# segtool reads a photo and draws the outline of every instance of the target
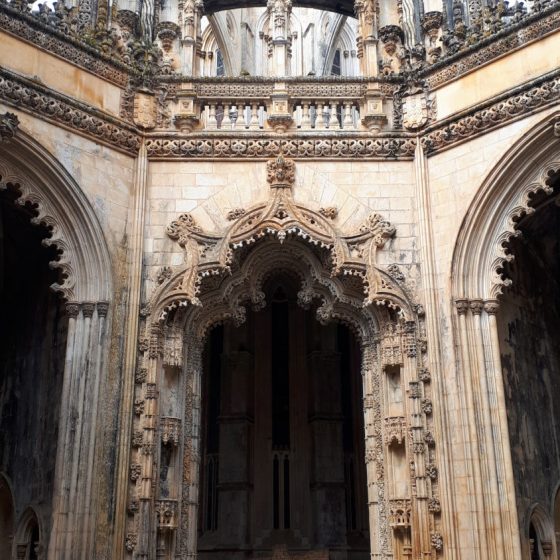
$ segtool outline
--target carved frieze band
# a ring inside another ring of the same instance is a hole
[[[500,40],[492,37],[484,44],[478,44],[470,51],[460,53],[451,57],[443,58],[434,66],[429,68],[424,75],[428,84],[431,89],[436,88],[471,71],[476,68],[507,53],[515,50],[530,42],[538,39],[560,28],[560,11],[551,11],[546,13],[540,13],[537,20],[527,25],[525,22],[511,29]],[[449,58],[457,60],[452,62]]]
[[[88,45],[80,42],[30,15],[22,13],[0,2],[0,29],[10,33],[21,39],[25,40],[59,56],[64,59],[85,69],[94,74],[123,87],[127,84],[131,70],[122,64],[117,63]]]
[[[146,143],[149,159],[200,158],[206,159],[229,158],[271,158],[281,152],[290,157],[299,158],[339,158],[384,159],[390,158],[401,159],[413,159],[416,143],[416,138],[388,137],[366,137],[362,136],[329,138],[321,137],[313,138],[289,137],[281,139],[273,135],[249,138],[245,137],[229,138],[206,135],[197,137],[179,138],[149,138]]]
[[[154,159],[197,158],[201,159],[266,158],[273,157],[281,151],[287,156],[297,158],[357,158],[377,160],[390,159],[413,159],[417,139],[394,132],[391,136],[351,135],[328,137],[322,135],[301,137],[287,136],[280,138],[275,134],[258,133],[250,137],[245,133],[226,137],[212,133],[186,136],[147,136],[148,157]],[[0,69],[0,100],[129,153],[136,153],[140,145],[140,133],[132,126],[90,107],[4,69]],[[544,108],[560,99],[560,70],[541,79],[533,81],[494,101],[483,105],[468,114],[432,127],[420,139],[425,150],[430,155],[531,113]]]
[[[425,151],[429,155],[450,147],[467,139],[471,139],[477,135],[544,108],[560,99],[560,71],[556,71],[542,79],[536,80],[518,88],[508,95],[500,97],[498,101],[491,102],[483,105],[466,116],[445,123],[430,131],[422,137],[421,141]]]
[[[67,97],[52,91],[38,84],[10,72],[4,69],[0,69],[0,99],[12,105],[53,122],[72,129],[100,141],[111,145],[117,149],[131,153],[136,153],[140,145],[140,139],[134,128],[125,125],[107,115]]]

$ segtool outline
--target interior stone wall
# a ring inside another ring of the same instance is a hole
[[[56,274],[49,269],[48,262],[56,256],[56,251],[42,248],[41,241],[47,232],[28,223],[33,214],[16,208],[4,192],[0,198],[1,223],[0,264],[0,389],[0,471],[6,474],[14,493],[16,520],[28,506],[33,506],[42,521],[44,532],[42,538],[47,539],[51,521],[52,500],[59,417],[66,346],[67,319],[61,298],[48,288],[56,279]]]
[[[560,479],[560,440],[557,433],[560,428],[560,353],[558,345],[558,334],[560,327],[560,287],[558,283],[560,268],[560,243],[558,237],[560,225],[560,212],[554,204],[549,204],[527,219],[522,225],[523,237],[513,240],[511,248],[515,258],[507,267],[507,274],[513,284],[504,294],[498,317],[502,365],[504,379],[520,528],[525,546],[528,552],[529,519],[533,506],[538,503],[549,513],[554,500],[554,493]]]

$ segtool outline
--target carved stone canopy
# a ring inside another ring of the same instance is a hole
[[[148,309],[163,321],[170,310],[178,306],[201,305],[200,297],[208,280],[213,277],[219,278],[232,273],[232,269],[239,266],[240,261],[265,242],[275,242],[278,248],[290,242],[290,247],[299,244],[312,249],[328,277],[346,279],[359,287],[362,297],[357,299],[360,307],[375,303],[401,310],[409,308],[406,296],[391,278],[376,266],[376,252],[395,234],[395,228],[376,212],[370,215],[358,232],[348,235],[342,234],[333,222],[332,211],[327,218],[320,210],[314,210],[295,201],[292,192],[295,175],[295,163],[281,155],[267,163],[270,190],[268,200],[247,209],[238,209],[227,218],[231,220],[222,231],[209,233],[203,231],[190,214],[182,214],[167,227],[167,234],[184,249],[185,259],[183,264],[173,270],[168,279],[157,288]]]

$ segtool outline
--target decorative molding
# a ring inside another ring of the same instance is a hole
[[[13,138],[14,138],[19,126],[19,120],[16,114],[8,112],[5,113],[0,115],[0,141],[7,142]]]
[[[531,199],[538,191],[543,191],[545,195],[553,195],[554,189],[549,183],[551,177],[560,172],[560,161],[548,163],[541,171],[538,178],[517,190],[516,198],[510,201],[507,212],[503,217],[493,239],[493,249],[490,256],[491,268],[490,273],[491,277],[489,297],[494,300],[503,293],[504,288],[511,286],[512,280],[504,276],[504,265],[514,259],[514,255],[509,251],[508,244],[512,238],[519,236],[521,232],[518,226],[521,217],[535,213],[535,209],[531,204]],[[487,302],[484,309],[490,314],[490,307]]]
[[[375,160],[397,159],[402,160],[412,160],[415,151],[416,139],[409,136],[350,135],[338,134],[334,137],[326,137],[319,134],[315,136],[288,136],[284,138],[264,133],[250,137],[242,133],[235,136],[217,136],[213,134],[193,134],[182,138],[174,137],[148,136],[146,143],[148,157],[153,160],[162,159],[190,158],[205,159],[267,159],[275,156],[282,151],[287,157],[298,158],[335,158],[339,159],[356,158]]]
[[[488,39],[475,45],[467,50],[439,59],[437,63],[420,72],[419,75],[425,78],[430,88],[435,89],[497,58],[515,50],[556,30],[560,29],[560,11],[556,8],[537,15],[535,20],[529,23],[525,21],[502,31],[498,36],[494,34]]]
[[[37,46],[68,61],[93,74],[122,87],[127,85],[132,68],[103,53],[91,46],[43,22],[30,14],[26,14],[12,8],[7,4],[0,2],[0,29]]]
[[[35,115],[110,145],[116,149],[133,154],[138,152],[140,145],[140,138],[134,128],[122,122],[84,104],[62,95],[32,81],[12,73],[5,69],[0,69],[0,100]]]
[[[295,202],[292,197],[291,187],[295,179],[295,163],[281,155],[267,163],[267,178],[271,188],[269,200],[248,210],[222,233],[204,233],[190,214],[183,214],[166,228],[168,236],[178,242],[185,252],[185,263],[176,290],[178,299],[197,304],[200,285],[204,277],[223,274],[229,270],[234,260],[233,250],[250,245],[264,236],[275,237],[282,243],[289,237],[300,238],[329,252],[332,265],[330,273],[334,276],[354,276],[362,282],[365,296],[363,303],[367,305],[380,298],[379,292],[384,290],[375,261],[376,250],[384,246],[388,239],[394,235],[396,229],[374,212],[362,226],[358,233],[351,235],[341,235],[330,221],[321,214]],[[156,292],[153,299],[158,300],[160,291],[169,289],[165,282]],[[161,317],[165,318],[166,310]]]
[[[491,100],[469,111],[467,115],[449,119],[436,125],[420,139],[426,154],[430,155],[453,146],[465,140],[471,140],[475,137],[514,120],[528,115],[534,111],[542,109],[560,99],[560,71],[556,71],[544,77],[519,87],[499,97],[497,101]]]

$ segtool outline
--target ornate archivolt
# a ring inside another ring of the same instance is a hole
[[[10,188],[19,194],[16,204],[32,206],[35,214],[30,223],[46,227],[50,233],[43,241],[44,246],[56,246],[60,256],[49,263],[51,268],[60,270],[61,280],[50,287],[55,291],[60,292],[67,302],[108,302],[111,298],[110,259],[103,234],[96,215],[83,194],[68,175],[59,168],[50,155],[18,129],[18,118],[9,112],[0,116],[0,166],[0,191]],[[96,270],[96,275],[91,276],[91,270]]]
[[[291,188],[294,181],[295,165],[292,161],[280,156],[276,159],[268,162],[267,169],[271,193],[268,201],[248,209],[241,208],[231,211],[228,217],[232,222],[222,233],[204,233],[190,214],[183,214],[167,227],[167,234],[183,248],[185,253],[185,263],[174,271],[169,270],[170,280],[161,286],[153,296],[150,312],[161,313],[162,320],[170,309],[184,303],[199,305],[200,286],[205,278],[231,273],[236,254],[265,238],[276,238],[281,244],[290,239],[298,239],[326,253],[327,257],[326,267],[333,277],[355,277],[363,284],[364,306],[372,304],[398,306],[405,314],[408,307],[400,288],[391,287],[389,275],[384,275],[376,265],[376,253],[395,232],[395,228],[376,213],[371,214],[355,235],[343,235],[338,232],[333,222],[337,214],[337,208],[323,208],[315,212],[294,201]]]
[[[411,553],[435,558],[442,549],[438,472],[432,422],[433,408],[430,372],[426,366],[426,346],[422,307],[412,305],[396,266],[385,272],[377,264],[377,253],[395,233],[395,228],[376,213],[371,215],[354,235],[341,235],[336,225],[337,208],[312,209],[294,201],[292,190],[295,177],[295,163],[280,155],[267,164],[270,193],[268,200],[252,207],[232,210],[222,231],[205,233],[187,213],[172,222],[166,232],[184,249],[184,263],[176,267],[163,267],[158,276],[159,284],[143,312],[144,322],[139,344],[130,471],[128,531],[124,545],[130,556],[146,559],[157,545],[163,558],[181,557],[196,558],[202,355],[204,338],[210,327],[225,321],[243,324],[248,307],[257,312],[267,304],[263,287],[270,276],[280,273],[294,277],[299,282],[298,305],[312,309],[321,323],[337,320],[352,328],[362,345],[362,371],[364,382],[365,447],[372,557],[380,558]],[[398,372],[404,398],[402,412],[389,414],[385,401],[389,371]],[[160,401],[164,380],[174,379],[180,403],[171,415],[169,405]],[[158,489],[163,457],[171,453],[174,470],[164,494]],[[406,455],[405,470],[396,475],[394,453]],[[395,477],[405,477],[406,496],[396,493]]]
[[[512,238],[521,235],[520,219],[535,212],[534,197],[550,196],[554,194],[553,182],[560,172],[560,142],[557,134],[559,117],[555,114],[549,116],[516,143],[491,173],[472,202],[458,236],[451,269],[452,295],[456,309],[454,329],[462,381],[459,398],[465,411],[470,453],[467,470],[477,496],[470,507],[479,512],[472,517],[480,538],[480,550],[493,550],[497,558],[521,557],[518,512],[512,465],[506,399],[502,374],[500,342],[496,316],[499,310],[499,296],[512,282],[504,274],[504,265],[515,258],[508,247]]]
[[[452,278],[454,298],[495,300],[511,282],[503,273],[504,264],[515,258],[508,250],[509,240],[522,234],[517,225],[522,217],[533,213],[532,198],[541,191],[548,195],[552,194],[551,180],[560,172],[560,145],[558,129],[559,115],[549,116],[516,144],[496,167],[474,199],[458,237],[453,260]]]

